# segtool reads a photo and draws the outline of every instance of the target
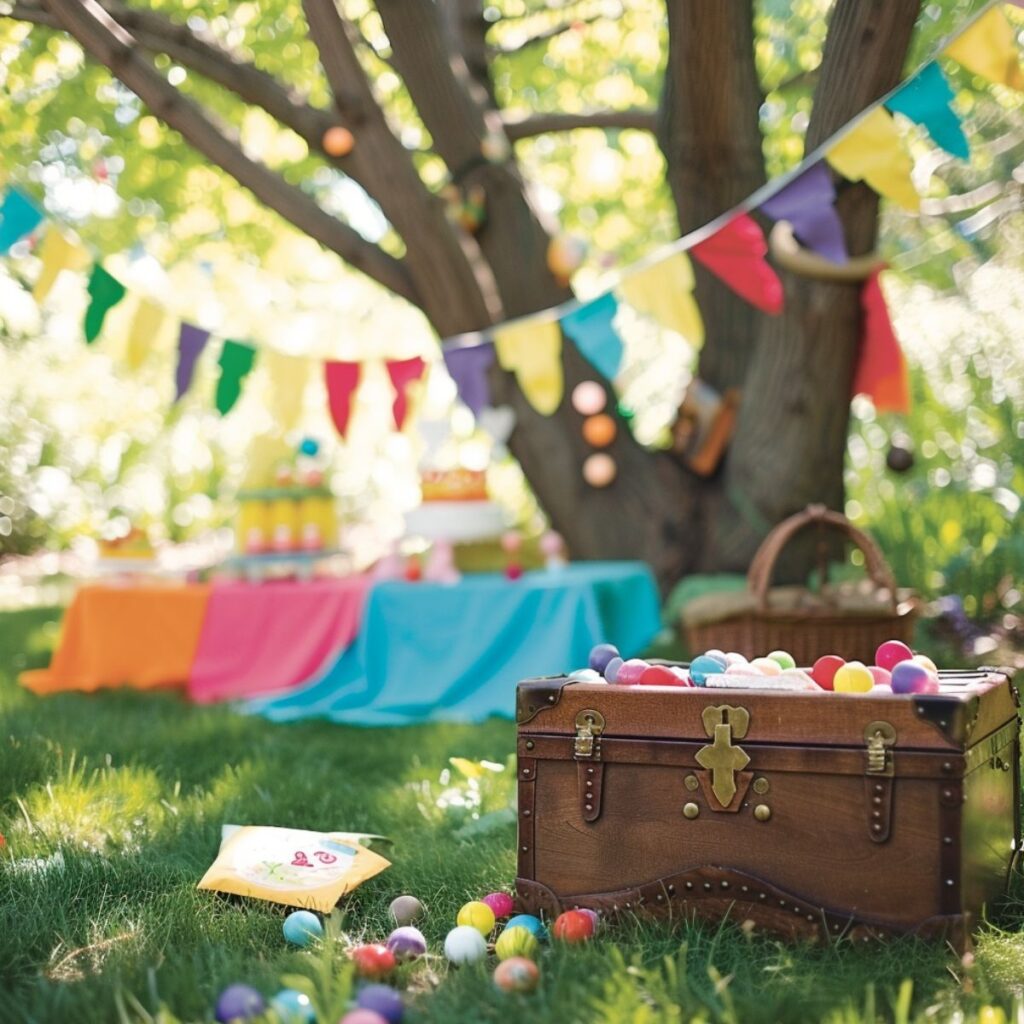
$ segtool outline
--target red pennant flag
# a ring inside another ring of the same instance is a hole
[[[361,373],[361,363],[329,361],[324,364],[330,414],[340,436],[344,438],[348,427],[354,393],[359,384]]]
[[[909,380],[906,362],[893,328],[880,283],[880,270],[876,270],[865,282],[861,295],[863,316],[862,333],[852,391],[853,395],[864,394],[871,398],[877,411],[890,411],[907,415],[910,405]]]
[[[739,214],[713,235],[693,247],[690,251],[695,258],[739,295],[755,306],[770,314],[779,314],[783,306],[783,288],[780,279],[765,259],[768,249],[764,235],[757,223],[747,214]]]
[[[426,365],[423,359],[419,357],[405,360],[387,361],[386,365],[389,376],[396,393],[392,409],[396,428],[401,431],[408,410],[408,400],[407,391],[408,385],[422,376]]]

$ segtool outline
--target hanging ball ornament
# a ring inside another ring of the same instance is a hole
[[[572,275],[583,263],[587,253],[587,242],[578,236],[564,233],[556,236],[550,240],[547,252],[547,264],[549,269],[558,282],[564,286],[568,284]]]
[[[322,139],[323,150],[329,155],[338,158],[346,156],[353,150],[355,142],[354,136],[348,129],[336,125],[326,130]]]
[[[583,477],[587,484],[594,488],[603,488],[608,486],[614,481],[617,471],[616,463],[609,455],[602,453],[597,453],[589,456],[584,462],[582,469]]]
[[[617,432],[617,427],[611,416],[602,413],[590,417],[584,421],[582,431],[585,441],[594,448],[603,448],[609,446],[615,439]]]
[[[585,380],[575,386],[571,394],[571,402],[574,408],[581,416],[592,416],[601,412],[607,407],[607,397],[604,389],[597,381]]]

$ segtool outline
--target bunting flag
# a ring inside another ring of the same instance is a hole
[[[639,314],[650,318],[663,327],[677,332],[695,347],[701,347],[704,339],[703,321],[693,293],[695,282],[691,261],[685,252],[677,252],[667,258],[627,276],[617,285],[621,298]]]
[[[405,360],[390,360],[385,362],[388,375],[395,390],[395,397],[392,408],[396,429],[401,430],[406,418],[408,410],[408,386],[422,377],[426,364],[420,356]]]
[[[43,221],[43,214],[32,199],[19,189],[13,187],[7,191],[0,209],[0,254],[8,252],[13,245],[36,228]]]
[[[826,158],[833,168],[850,181],[864,181],[876,192],[915,212],[920,211],[920,198],[911,180],[912,161],[893,118],[883,106],[874,108],[849,132],[827,151]]]
[[[891,411],[907,415],[910,405],[910,391],[906,361],[893,328],[880,282],[880,271],[875,271],[865,282],[861,295],[863,319],[861,340],[853,385],[853,395],[864,394],[870,397],[878,412]]]
[[[618,311],[618,303],[613,293],[607,293],[594,301],[583,305],[561,318],[561,326],[564,333],[571,338],[585,358],[608,380],[613,380],[619,372],[623,354],[623,344],[612,323]]]
[[[268,405],[276,423],[280,429],[287,432],[295,428],[301,416],[304,396],[310,375],[310,361],[304,358],[282,354],[272,349],[265,349],[260,357],[270,382]]]
[[[83,247],[70,240],[55,226],[51,225],[44,236],[38,252],[41,268],[33,289],[33,295],[38,305],[43,302],[51,290],[61,272],[65,270],[77,271],[85,269],[89,261],[89,255]]]
[[[827,166],[822,161],[812,165],[759,207],[762,212],[773,220],[789,222],[794,235],[803,246],[838,264],[849,262],[843,227],[834,205],[836,194],[833,180]]]
[[[324,366],[329,408],[332,420],[340,436],[345,437],[349,423],[352,407],[352,399],[360,380],[361,372],[361,363],[353,362],[327,361]]]
[[[500,366],[507,371],[513,372],[525,398],[538,413],[548,416],[553,414],[561,402],[564,389],[564,378],[561,355],[562,335],[558,320],[527,320],[497,328],[494,332],[495,349]]]
[[[241,390],[241,382],[254,366],[256,355],[256,349],[248,344],[231,340],[225,340],[218,362],[220,373],[216,388],[215,405],[222,416],[227,414],[238,400]]]
[[[143,363],[147,355],[152,351],[155,339],[159,334],[165,323],[167,316],[162,307],[147,298],[141,298],[138,303],[129,327],[125,341],[124,359],[130,369],[137,370]]]
[[[127,289],[98,263],[93,266],[87,286],[90,301],[85,313],[84,322],[84,333],[87,344],[91,344],[99,336],[107,313],[125,297]]]
[[[490,390],[488,380],[488,372],[495,359],[495,347],[493,342],[486,342],[481,345],[452,348],[443,350],[443,356],[447,369],[455,384],[460,399],[477,418],[490,403]]]
[[[962,159],[969,159],[969,147],[958,116],[951,106],[954,94],[944,74],[936,62],[930,62],[904,84],[884,105],[890,110],[902,114],[926,129],[933,142],[952,155]]]
[[[783,305],[783,289],[781,281],[765,259],[768,249],[764,234],[749,214],[741,213],[726,223],[719,231],[693,246],[691,251],[694,257],[734,291],[753,305],[772,315],[780,313]]]
[[[1009,22],[1000,6],[994,6],[977,20],[944,50],[945,54],[970,71],[995,83],[1007,86],[1016,90],[1024,91],[1024,77],[1019,60],[1014,28]]]
[[[176,390],[174,402],[179,401],[191,385],[196,363],[209,338],[209,332],[183,321],[180,328],[178,347],[179,351],[175,379]]]

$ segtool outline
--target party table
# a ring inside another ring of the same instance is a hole
[[[591,646],[602,641],[613,643],[626,655],[638,653],[660,627],[658,594],[649,568],[640,562],[579,562],[560,569],[531,572],[514,581],[497,574],[467,575],[458,584],[394,581],[378,583],[367,596],[362,625],[354,644],[309,684],[278,696],[246,703],[246,710],[280,722],[316,717],[360,725],[397,725],[428,721],[480,721],[492,715],[513,716],[515,683],[524,678],[585,667]]]

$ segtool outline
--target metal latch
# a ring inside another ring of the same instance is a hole
[[[696,762],[711,773],[711,790],[723,808],[728,808],[737,793],[737,774],[749,764],[750,758],[744,750],[732,742],[746,737],[750,722],[750,712],[745,708],[726,705],[705,707],[702,712],[702,720],[706,734],[714,742],[701,748],[695,755]]]
[[[600,712],[590,709],[586,709],[579,712],[575,720],[576,730],[574,748],[574,759],[600,760],[600,739],[605,727],[605,718]]]
[[[865,729],[864,736],[867,746],[867,774],[873,775],[894,776],[894,767],[892,749],[896,741],[896,730],[890,723],[883,721],[873,721]]]

